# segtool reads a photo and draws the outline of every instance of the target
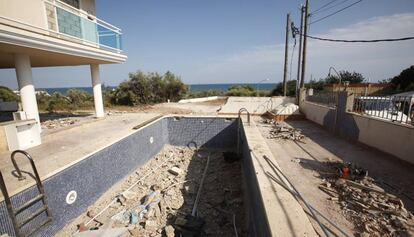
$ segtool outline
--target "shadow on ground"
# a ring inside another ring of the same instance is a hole
[[[356,142],[343,139],[333,135],[312,122],[303,120],[304,121],[286,121],[290,126],[303,131],[301,132],[313,142],[307,143],[296,142],[297,145],[315,161],[306,160],[302,165],[305,169],[313,170],[321,174],[327,172],[325,163],[321,161],[321,157],[315,157],[312,151],[312,147],[315,143],[330,152],[344,162],[350,162],[364,169],[368,170],[369,175],[376,180],[376,184],[388,192],[397,196],[403,200],[407,209],[414,213],[414,165],[408,163],[397,158]]]

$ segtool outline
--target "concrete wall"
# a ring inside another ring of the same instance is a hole
[[[335,116],[336,110],[333,108],[317,104],[310,102],[305,101],[301,103],[300,107],[300,111],[304,114],[307,119],[312,121],[322,126],[326,127],[329,131],[334,131],[335,123]]]
[[[359,131],[358,137],[358,141],[382,151],[393,155],[414,165],[414,127],[402,125],[391,122],[352,113],[346,113],[355,123]]]
[[[211,96],[209,97],[205,97],[189,99],[183,99],[177,102],[180,103],[192,103],[203,102],[215,100],[221,99],[225,99],[228,97],[222,96]]]
[[[237,97],[231,96],[233,97],[229,97],[226,103],[222,108],[219,114],[238,114],[238,112],[241,108],[245,108],[253,115],[262,115],[268,111],[273,109],[280,105],[283,105],[289,103],[296,103],[296,97],[285,97],[281,96],[273,97]]]
[[[301,92],[302,98],[300,101],[300,111],[305,114],[306,118],[345,138],[357,141],[374,148],[397,157],[414,165],[414,127],[380,119],[348,112],[352,110],[353,100],[353,96],[345,92],[341,92],[338,97],[338,109],[336,109],[306,101],[304,100],[303,92]]]
[[[47,28],[46,14],[45,10],[45,6],[42,0],[0,0],[0,16],[6,17],[39,27],[43,28]]]

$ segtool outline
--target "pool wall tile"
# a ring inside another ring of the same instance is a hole
[[[181,146],[186,146],[191,143],[201,147],[212,148],[236,148],[237,123],[235,119],[217,118],[181,118],[167,117],[159,120],[139,130],[135,133],[93,154],[79,162],[50,177],[43,181],[53,219],[52,223],[44,227],[33,236],[52,236],[72,220],[81,214],[114,184],[144,164],[160,151],[166,144]],[[15,236],[4,200],[0,204],[0,234],[6,233],[11,236]],[[19,206],[37,194],[37,189],[33,186],[15,195],[11,199],[14,207]],[[77,192],[77,201],[70,205],[65,203],[66,196],[71,189]],[[45,218],[44,214],[28,224],[26,228],[30,229]],[[40,206],[34,206],[29,210],[19,217],[27,215]],[[153,144],[149,141],[153,136]]]

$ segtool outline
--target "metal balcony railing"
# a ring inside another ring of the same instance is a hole
[[[404,124],[409,124],[414,125],[414,97],[410,96],[395,96],[391,95],[385,96],[373,96],[355,95],[354,99],[353,112],[382,119]]]
[[[319,104],[324,105],[331,107],[335,107],[337,106],[338,96],[338,92],[326,91],[313,91],[313,94],[311,95],[307,94],[306,97],[306,101],[307,101]]]
[[[121,53],[122,51],[121,36],[122,34],[120,29],[80,9],[75,8],[65,3],[58,0],[44,0],[46,10],[48,27],[49,31],[56,33],[58,37],[78,42],[79,41],[88,45],[93,45],[99,48],[116,52]]]

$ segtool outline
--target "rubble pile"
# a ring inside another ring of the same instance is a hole
[[[304,137],[304,136],[299,129],[293,128],[281,122],[279,122],[269,119],[265,119],[267,120],[263,120],[263,123],[272,125],[272,127],[267,137],[269,139],[280,139],[296,141],[301,141]]]
[[[397,197],[388,193],[376,184],[374,179],[368,176],[368,171],[362,169],[351,164],[345,164],[337,162],[326,164],[336,171],[325,177],[319,188],[330,196],[329,200],[336,202],[340,205],[346,218],[353,222],[355,226],[359,236],[412,236],[414,233],[414,220],[413,216],[409,211],[405,209],[403,201]]]
[[[235,231],[241,236],[245,236],[243,198],[242,189],[241,166],[240,162],[226,162],[223,156],[223,152],[204,150],[197,151],[187,148],[167,146],[166,148],[134,173],[119,184],[120,187],[114,187],[103,197],[92,206],[88,208],[88,212],[77,219],[65,229],[61,235],[70,234],[78,230],[81,237],[83,233],[104,229],[119,230],[123,227],[126,231],[126,236],[165,236],[169,237],[176,236],[194,236],[184,234],[185,227],[189,225],[194,229],[196,225],[198,234],[214,236],[235,236]],[[205,167],[208,155],[210,158],[195,216],[191,215]],[[148,173],[152,173],[131,188],[130,187]],[[106,211],[91,221],[101,210],[108,206]],[[84,227],[88,221],[91,223],[80,231],[80,227]],[[111,204],[111,199],[116,201]]]
[[[67,127],[76,123],[80,121],[79,119],[67,118],[62,118],[58,119],[48,120],[41,123],[42,130],[43,129],[52,129],[56,128]]]

